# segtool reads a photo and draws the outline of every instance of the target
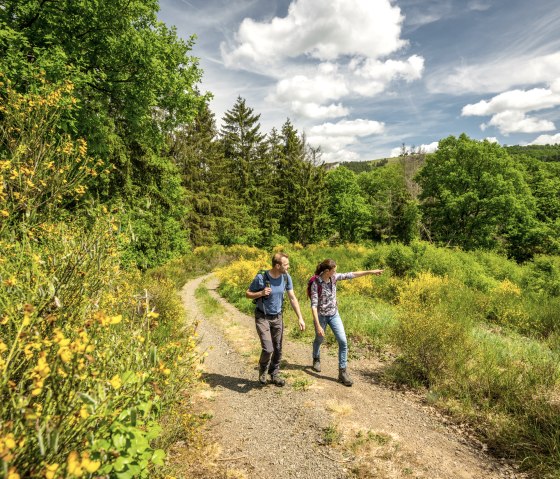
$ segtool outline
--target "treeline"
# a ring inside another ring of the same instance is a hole
[[[54,147],[69,141],[80,141],[90,164],[83,189],[61,198],[63,208],[56,214],[78,215],[91,204],[104,205],[116,216],[122,240],[122,261],[148,269],[187,252],[193,246],[215,244],[246,244],[266,247],[278,243],[295,242],[383,240],[409,242],[413,237],[468,249],[485,248],[499,251],[521,261],[540,253],[557,253],[560,206],[559,162],[543,162],[518,150],[462,137],[443,139],[436,154],[407,153],[405,147],[399,161],[380,161],[358,173],[322,164],[320,149],[312,148],[288,118],[280,128],[262,132],[258,114],[239,96],[218,127],[208,104],[211,94],[199,92],[202,72],[190,52],[194,39],[185,42],[156,18],[158,1],[40,2],[6,1],[0,13],[0,45],[2,142],[0,148],[4,174],[13,176],[11,164],[21,152],[22,134],[35,134]],[[47,105],[49,96],[58,89],[64,94],[60,102],[41,112],[40,125],[49,125],[50,131],[10,123],[16,103],[23,98],[31,108]],[[2,227],[13,231],[30,209],[14,196],[2,215]],[[24,170],[19,183],[33,180]],[[557,147],[547,147],[547,160]]]

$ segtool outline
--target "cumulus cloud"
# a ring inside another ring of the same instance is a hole
[[[291,111],[303,117],[313,119],[323,119],[343,117],[349,114],[349,110],[340,104],[332,104],[324,106],[311,102],[307,102],[291,101],[289,104]]]
[[[320,147],[323,153],[323,160],[328,161],[352,161],[358,159],[360,155],[345,149],[350,145],[354,144],[361,138],[383,133],[385,129],[384,123],[372,120],[359,119],[355,120],[342,120],[336,123],[329,122],[314,126],[309,130],[306,138],[309,144],[314,147]]]
[[[522,112],[518,111],[504,111],[494,115],[488,123],[481,124],[481,128],[483,131],[489,126],[494,126],[498,128],[500,132],[506,135],[510,133],[518,132],[521,133],[531,133],[554,130],[555,126],[553,122],[547,120],[543,120],[533,117],[528,116]]]
[[[424,59],[417,55],[413,55],[405,61],[393,60],[382,61],[369,58],[361,62],[357,60],[350,62],[349,68],[353,71],[357,78],[354,79],[354,91],[364,96],[372,96],[383,91],[389,83],[395,79],[400,78],[410,82],[421,78],[424,67]]]
[[[560,105],[560,91],[555,92],[551,89],[539,88],[535,88],[527,91],[521,90],[513,90],[502,93],[494,97],[489,101],[483,100],[475,104],[469,104],[462,108],[462,116],[482,116],[494,114],[510,110],[525,112],[533,111],[550,108]]]
[[[558,91],[558,83],[556,80],[549,89],[541,88],[536,88],[529,90],[513,90],[502,93],[494,97],[490,101],[482,100],[475,104],[469,104],[463,107],[462,116],[492,116],[490,122],[481,124],[481,129],[485,130],[488,126],[496,126],[503,135],[516,132],[529,133],[554,130],[555,126],[553,122],[532,117],[527,115],[528,112],[551,108],[560,105],[560,91]]]
[[[277,83],[274,93],[270,95],[270,99],[280,102],[287,101],[295,101],[321,103],[330,100],[336,100],[347,95],[349,92],[344,76],[338,73],[337,67],[328,68],[325,64],[319,68],[319,73],[313,76],[309,76],[300,74],[282,79]]]
[[[233,44],[222,43],[221,48],[224,63],[227,67],[250,70],[274,79],[277,83],[265,100],[288,106],[296,115],[314,119],[336,118],[349,112],[340,102],[349,97],[361,96],[372,97],[386,90],[393,80],[413,81],[421,78],[424,68],[424,58],[414,54],[407,59],[388,58],[408,44],[400,35],[404,18],[399,7],[390,0],[333,0],[326,2],[319,0],[293,0],[285,17],[277,17],[261,22],[246,18],[240,25]]]
[[[290,4],[287,16],[282,18],[276,17],[269,21],[260,22],[247,18],[241,24],[236,36],[236,45],[231,48],[222,43],[222,52],[226,65],[244,68],[247,62],[265,64],[285,58],[293,58],[303,55],[322,60],[332,60],[344,55],[359,55],[367,57],[378,57],[388,55],[404,46],[406,42],[400,38],[402,16],[399,8],[392,5],[389,0],[366,1],[360,0],[333,0],[326,2],[319,0],[295,0]]]
[[[532,145],[539,145],[556,144],[560,144],[560,133],[556,133],[558,134],[550,135],[541,135],[536,138],[534,141],[528,144]]]

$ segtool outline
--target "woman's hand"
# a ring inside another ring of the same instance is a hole
[[[323,337],[324,337],[324,333],[325,335],[323,328],[319,325],[315,325],[315,330],[317,335]]]

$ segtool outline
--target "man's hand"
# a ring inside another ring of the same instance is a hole
[[[300,331],[304,331],[305,329],[305,323],[303,319],[303,318],[300,317],[299,320],[299,325]]]
[[[323,329],[320,325],[316,325],[315,327],[316,333],[319,336],[324,337],[325,334]]]

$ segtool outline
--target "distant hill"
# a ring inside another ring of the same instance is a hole
[[[339,166],[343,166],[352,171],[358,174],[364,172],[370,171],[378,167],[385,166],[390,160],[394,161],[398,158],[384,158],[380,159],[365,161],[342,162],[337,165]]]
[[[518,146],[520,145],[506,146],[505,148],[511,156],[525,155],[547,162],[560,162],[560,144],[555,144],[553,145],[536,145]]]
[[[533,145],[521,146],[519,145],[503,146],[511,156],[527,155],[545,162],[560,162],[560,144],[552,145]],[[399,157],[393,158],[385,158],[366,161],[342,162],[330,165],[331,169],[339,166],[343,166],[352,171],[358,174],[364,172],[370,171],[378,167],[384,166],[389,163],[398,161]]]

